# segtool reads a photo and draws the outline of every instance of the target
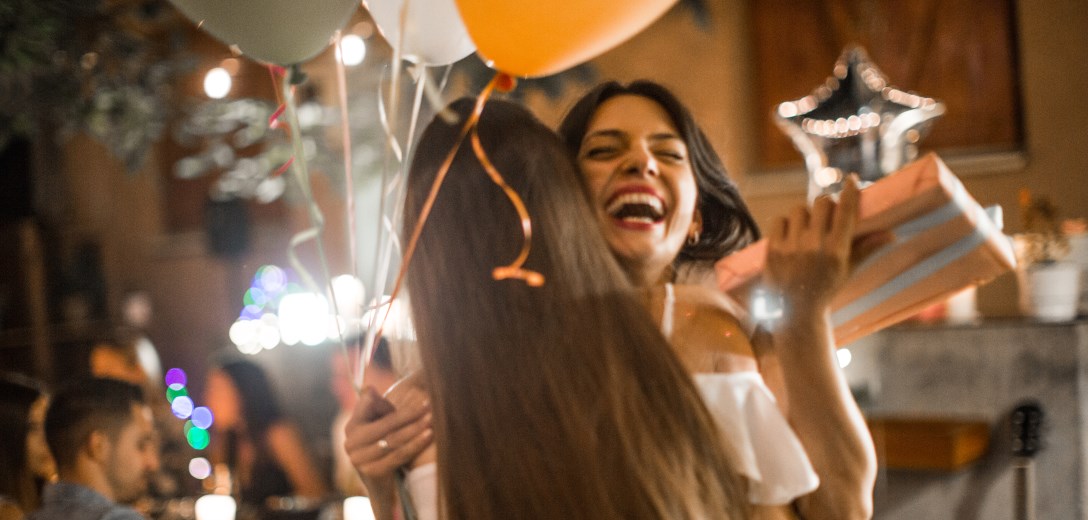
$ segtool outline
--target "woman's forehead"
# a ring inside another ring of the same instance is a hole
[[[604,130],[621,130],[629,133],[633,131],[646,134],[661,136],[678,136],[678,132],[667,111],[655,101],[640,95],[628,94],[622,94],[609,99],[599,105],[587,127],[587,136],[592,133]]]

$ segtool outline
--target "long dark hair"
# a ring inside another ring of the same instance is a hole
[[[241,413],[246,426],[246,435],[250,440],[260,443],[265,439],[265,435],[270,426],[283,419],[283,413],[275,393],[264,371],[259,365],[244,359],[234,359],[219,363],[218,368],[229,377],[236,389],[241,401]]]
[[[688,109],[665,87],[647,80],[639,80],[626,85],[613,81],[600,84],[580,98],[561,122],[558,131],[572,157],[577,156],[591,120],[600,105],[611,98],[621,95],[637,95],[655,102],[666,111],[687,147],[698,190],[698,208],[703,219],[700,237],[696,244],[685,244],[674,262],[674,267],[680,268],[687,264],[709,264],[760,238],[758,226],[740,195],[736,185],[729,177],[718,155]]]
[[[32,405],[45,395],[42,389],[32,380],[11,374],[2,374],[0,378],[0,496],[6,496],[17,502],[24,512],[29,512],[38,507],[40,499],[39,489],[28,463],[26,446],[29,432],[29,416]]]
[[[486,155],[523,199],[532,219],[532,251],[525,266],[545,275],[545,285],[533,288],[518,280],[492,280],[492,269],[514,259],[523,243],[518,217],[502,191],[490,181],[467,141],[461,144],[425,226],[407,276],[412,311],[427,383],[433,392],[440,498],[444,519],[587,518],[727,518],[739,516],[744,499],[717,430],[696,389],[609,252],[572,161],[554,133],[517,104],[493,100],[487,104],[477,127]],[[404,227],[406,235],[413,229],[441,162],[456,145],[461,126],[436,118],[423,133],[409,174]],[[472,100],[462,99],[449,106],[464,122],[472,108]]]

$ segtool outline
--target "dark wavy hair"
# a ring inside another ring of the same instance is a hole
[[[427,384],[433,392],[441,514],[448,519],[589,518],[740,518],[744,497],[721,436],[684,368],[659,331],[607,246],[574,164],[556,135],[520,105],[491,99],[477,124],[481,144],[491,162],[522,199],[532,219],[532,249],[525,266],[544,275],[545,285],[533,288],[518,280],[493,280],[491,270],[514,259],[522,243],[520,220],[502,190],[492,183],[467,139],[459,143],[462,123],[451,124],[437,117],[422,134],[408,177],[404,225],[406,236],[413,229],[441,164],[452,150],[457,150],[407,271],[411,307]],[[473,109],[473,100],[461,99],[448,108],[464,122]]]
[[[703,265],[711,263],[759,239],[761,234],[755,221],[740,195],[736,185],[729,177],[719,157],[689,111],[670,90],[654,82],[639,80],[626,85],[613,81],[600,84],[578,100],[561,122],[558,132],[572,157],[577,157],[590,121],[601,104],[614,97],[622,95],[634,95],[644,97],[660,105],[669,116],[687,147],[698,190],[697,206],[703,219],[700,239],[693,245],[685,243],[672,265],[678,269],[686,265]]]
[[[218,368],[226,374],[235,386],[241,401],[241,411],[246,427],[248,437],[255,442],[263,443],[268,429],[284,417],[281,407],[271,384],[265,372],[259,365],[244,359],[233,359],[218,363]]]
[[[38,487],[28,465],[26,448],[29,431],[29,415],[33,404],[46,394],[33,380],[12,374],[1,374],[0,379],[0,495],[11,498],[16,501],[26,513],[38,507],[40,496]]]

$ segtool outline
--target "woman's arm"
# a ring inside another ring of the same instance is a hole
[[[872,494],[876,473],[875,449],[862,415],[837,364],[830,315],[830,300],[845,282],[849,269],[852,239],[857,216],[858,187],[852,178],[846,184],[838,204],[826,198],[818,199],[811,210],[803,206],[776,222],[769,235],[768,262],[764,280],[768,288],[782,296],[785,314],[779,323],[771,325],[771,333],[756,339],[770,349],[780,368],[787,399],[787,417],[797,432],[822,483],[816,491],[798,500],[797,506],[804,517],[848,519],[872,517]]]
[[[328,494],[328,490],[304,444],[298,431],[295,426],[285,422],[281,422],[271,426],[268,431],[268,445],[273,456],[277,462],[284,470],[295,494],[311,499],[320,500]]]
[[[345,450],[368,490],[377,520],[393,520],[399,505],[395,475],[397,469],[411,462],[432,444],[433,434],[431,427],[430,406],[426,394],[414,387],[401,389],[409,395],[398,398],[396,407],[369,387],[362,391],[345,429]]]

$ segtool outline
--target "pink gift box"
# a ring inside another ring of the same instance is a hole
[[[846,285],[832,302],[836,342],[842,345],[907,318],[929,305],[943,300],[965,288],[985,283],[1015,267],[1015,258],[1011,242],[1001,231],[999,214],[991,215],[978,204],[936,154],[931,153],[861,190],[857,236],[880,230],[893,230],[896,239],[856,267]],[[766,241],[762,240],[719,261],[715,267],[719,287],[726,291],[740,287],[760,274],[766,257]]]

